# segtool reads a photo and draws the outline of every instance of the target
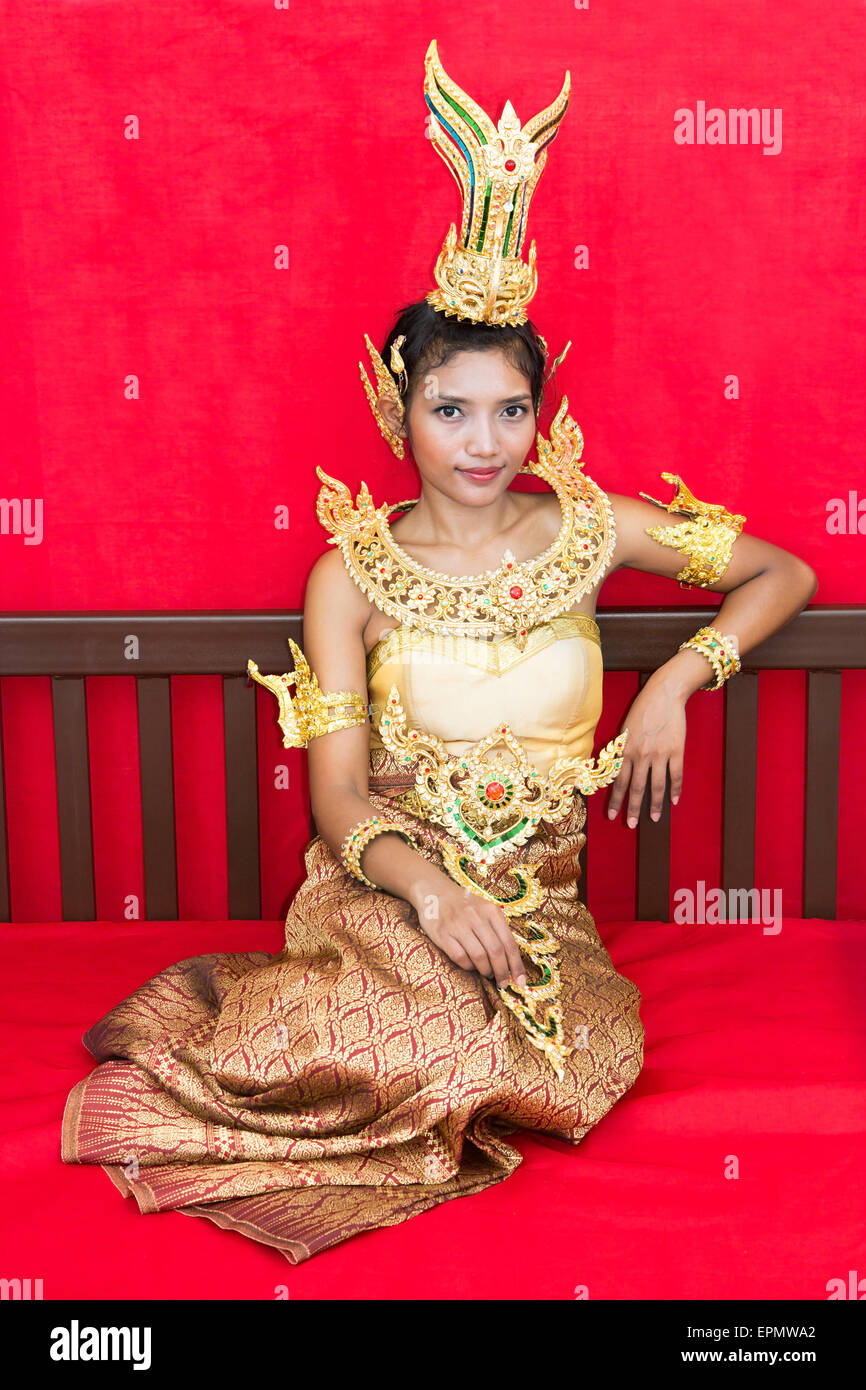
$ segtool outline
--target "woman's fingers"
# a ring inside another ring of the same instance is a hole
[[[666,784],[667,766],[667,759],[661,758],[655,760],[652,765],[651,782],[651,801],[650,814],[653,821],[658,821],[662,811]]]
[[[443,948],[458,967],[465,970],[470,970],[474,969],[474,963],[457,936],[451,935],[443,939]]]
[[[632,760],[628,755],[624,755],[620,770],[612,785],[612,789],[608,807],[608,816],[611,818],[615,817],[619,810],[624,796],[628,786],[632,768]]]
[[[682,751],[671,756],[669,765],[671,784],[670,792],[672,804],[676,804],[681,794],[683,781],[683,758]]]
[[[480,974],[495,980],[500,987],[526,980],[526,970],[516,941],[504,913],[493,903],[467,892],[467,898],[453,922],[438,937],[434,937],[456,965],[465,970],[476,969]]]
[[[608,808],[608,815],[611,819],[617,814],[628,791],[627,821],[630,828],[637,825],[648,777],[650,782],[650,815],[654,821],[659,820],[663,807],[668,768],[670,772],[670,791],[672,803],[676,803],[681,793],[683,780],[683,756],[679,753],[671,756],[669,760],[662,755],[650,762],[646,759],[638,759],[623,765],[612,786],[612,793]]]
[[[513,934],[504,917],[497,914],[493,919],[493,926],[499,937],[506,955],[508,978],[504,980],[500,979],[500,984],[507,984],[510,980],[520,984],[521,977],[525,984],[525,967],[523,963],[519,948]]]
[[[643,759],[634,764],[632,773],[627,812],[627,822],[630,827],[634,827],[637,823],[643,798],[649,764]]]
[[[481,919],[473,925],[473,931],[476,938],[481,942],[486,954],[490,968],[482,973],[492,976],[500,984],[506,984],[510,976],[510,969],[505,949],[504,944],[491,922],[485,919]]]
[[[462,943],[466,952],[469,956],[475,969],[485,976],[491,976],[494,972],[489,959],[485,944],[478,933],[478,927],[474,924],[473,927],[464,931],[462,935]]]

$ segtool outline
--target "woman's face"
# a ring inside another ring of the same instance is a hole
[[[513,365],[502,350],[475,351],[467,350],[455,354],[447,364],[432,369],[420,380],[413,393],[408,412],[408,430],[413,455],[423,481],[463,505],[485,505],[501,495],[519,471],[534,441],[536,424],[528,378]]]

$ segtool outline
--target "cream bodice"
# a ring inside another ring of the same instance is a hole
[[[603,669],[598,623],[586,613],[565,613],[533,626],[523,652],[511,635],[492,640],[431,633],[424,629],[404,626],[390,632],[372,649],[367,658],[367,679],[372,711],[371,747],[383,747],[377,728],[392,686],[396,686],[408,726],[439,737],[452,755],[462,754],[506,722],[534,766],[544,774],[558,757],[592,757],[595,730],[601,713]]]

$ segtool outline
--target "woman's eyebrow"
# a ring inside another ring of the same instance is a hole
[[[454,395],[440,393],[433,398],[450,403],[461,404],[469,403],[468,399]],[[530,399],[529,393],[524,393],[501,399],[497,404],[504,404],[519,403]]]

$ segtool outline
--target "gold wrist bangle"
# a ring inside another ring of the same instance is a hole
[[[722,634],[719,629],[707,625],[701,629],[691,638],[681,644],[677,650],[694,649],[706,658],[714,671],[715,683],[701,686],[702,690],[713,691],[719,689],[730,676],[737,673],[741,668],[741,662],[738,651],[736,637],[732,634]]]
[[[418,846],[413,835],[397,822],[375,816],[356,824],[345,836],[341,846],[340,857],[347,870],[362,882],[374,889],[379,886],[370,880],[362,870],[360,862],[362,852],[373,838],[382,833],[392,831],[399,833],[403,839],[417,850]]]
[[[701,629],[698,633],[680,645],[679,650],[692,649],[696,651],[708,661],[714,673],[714,684],[708,683],[699,688],[706,690],[717,690],[723,682],[722,672],[724,668],[719,654],[717,639],[711,635],[711,629]]]

